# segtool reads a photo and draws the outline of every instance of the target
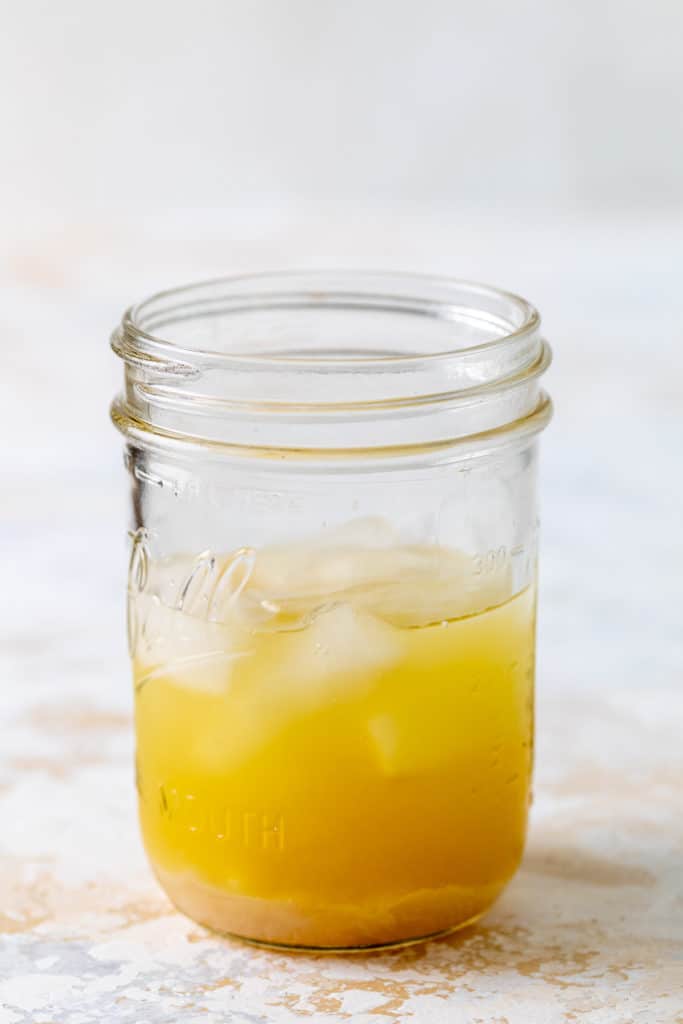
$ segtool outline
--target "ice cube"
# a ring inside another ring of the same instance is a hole
[[[133,654],[137,681],[158,674],[201,689],[215,690],[226,687],[234,660],[244,656],[249,650],[249,639],[246,631],[198,618],[164,605],[156,594],[142,594],[129,597],[131,620],[134,624]]]
[[[179,657],[174,655],[154,669],[137,673],[137,685],[138,690],[156,679],[162,679],[166,682],[185,689],[212,694],[226,694],[230,688],[237,662],[248,656],[248,652],[231,652],[209,651],[204,654]]]
[[[400,762],[399,754],[400,742],[399,730],[396,721],[388,714],[380,714],[368,720],[368,731],[370,735],[372,748],[375,754],[380,771],[385,775],[391,775],[396,774],[396,767]]]
[[[443,767],[453,755],[454,733],[452,722],[437,708],[423,708],[418,709],[381,713],[370,718],[367,724],[370,743],[379,772],[387,778],[408,778],[443,771]]]
[[[470,555],[435,545],[399,544],[390,532],[389,542],[377,547],[356,546],[336,543],[331,546],[319,540],[306,544],[301,543],[266,548],[257,553],[251,574],[234,605],[234,612],[252,629],[300,629],[311,623],[319,609],[340,602],[349,603],[393,625],[404,627],[423,626],[472,614],[505,600],[510,590],[509,574],[504,571],[489,576],[476,573],[477,563]],[[339,540],[342,532],[338,531],[330,539]]]
[[[274,598],[281,597],[295,598],[310,595],[339,593],[363,579],[363,562],[368,553],[379,553],[396,545],[397,537],[391,525],[377,517],[351,521],[343,527],[316,535],[305,541],[267,547],[259,551],[249,585]]]
[[[386,562],[384,574],[377,573],[374,578],[355,598],[357,604],[387,622],[405,628],[426,626],[467,616],[499,603],[509,596],[510,583],[509,575],[501,574],[496,577],[481,578],[474,574],[474,560],[466,553],[435,546],[405,546],[382,553],[381,559]],[[368,560],[368,571],[371,571],[375,553]],[[389,566],[393,566],[393,573],[389,572]]]
[[[333,606],[351,605],[365,615],[402,628],[420,627],[469,615],[503,602],[511,591],[510,573],[504,568],[491,574],[481,573],[481,560],[462,552],[435,545],[404,543],[387,521],[367,517],[301,541],[259,549],[242,548],[221,557],[207,551],[193,559],[176,556],[150,566],[147,591],[157,595],[164,606],[182,610],[184,620],[175,622],[172,630],[193,634],[188,642],[193,654],[203,638],[211,640],[210,622],[226,631],[214,638],[228,650],[241,646],[244,634],[305,630]],[[191,624],[184,624],[188,618],[205,622],[197,637]]]
[[[309,630],[302,636],[308,649],[305,653],[312,654],[310,670],[312,675],[343,675],[348,677],[361,673],[371,673],[389,666],[400,657],[400,640],[394,630],[370,616],[364,615],[350,604],[340,604],[317,616]]]
[[[347,604],[338,604],[320,612],[305,630],[274,634],[263,644],[268,653],[266,662],[260,656],[249,671],[257,671],[267,677],[269,687],[290,701],[300,699],[308,705],[358,694],[372,684],[377,673],[387,669],[400,660],[402,652],[402,638],[396,630]]]

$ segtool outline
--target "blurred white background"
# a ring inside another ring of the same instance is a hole
[[[359,202],[469,202],[658,209],[681,205],[683,173],[683,8],[678,0],[569,0],[505,2],[501,0],[353,0],[340,4],[316,0],[214,0],[95,3],[84,0],[5,2],[0,49],[4,201],[26,211],[132,211],[324,200]]]

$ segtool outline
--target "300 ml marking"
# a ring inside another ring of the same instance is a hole
[[[509,553],[507,547],[501,546],[495,549],[490,549],[486,552],[473,555],[473,575],[488,575],[502,570],[507,565],[509,558]]]

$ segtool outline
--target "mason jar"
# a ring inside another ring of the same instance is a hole
[[[407,274],[318,272],[231,277],[163,292],[127,310],[112,341],[124,364],[126,385],[111,410],[123,438],[131,492],[128,634],[135,690],[136,772],[142,835],[152,868],[174,905],[203,925],[259,943],[294,948],[348,950],[406,943],[462,927],[485,912],[512,877],[522,857],[531,791],[537,546],[537,439],[552,410],[539,382],[551,358],[535,308],[510,293],[462,281]]]

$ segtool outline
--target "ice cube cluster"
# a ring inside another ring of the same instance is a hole
[[[162,665],[172,654],[175,661],[209,656],[213,652],[237,656],[251,647],[257,634],[306,630],[317,661],[341,659],[345,664],[353,647],[367,658],[389,656],[384,627],[411,628],[431,625],[472,614],[502,602],[510,595],[510,575],[504,569],[488,576],[477,572],[477,561],[464,552],[433,544],[407,542],[384,520],[377,518],[360,519],[308,539],[259,549],[242,548],[225,556],[204,552],[192,559],[178,556],[150,564],[146,592],[133,597],[137,619],[137,656],[147,664]]]

